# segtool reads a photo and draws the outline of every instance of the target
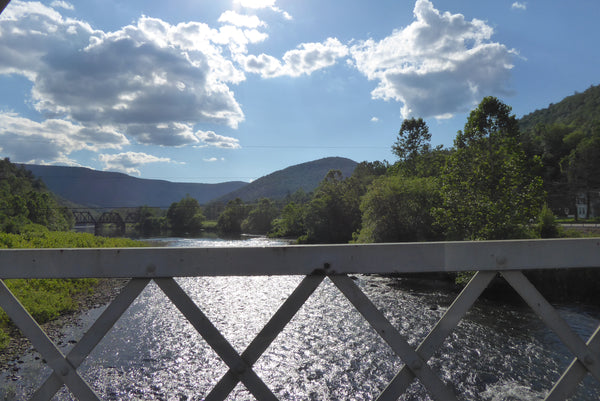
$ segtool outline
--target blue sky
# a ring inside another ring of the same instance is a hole
[[[188,182],[249,181],[291,165],[330,156],[347,157],[357,161],[395,160],[390,150],[404,117],[423,117],[429,125],[433,144],[451,146],[457,131],[463,127],[469,112],[484,96],[493,95],[508,103],[518,117],[599,83],[600,2],[594,0],[566,1],[470,1],[430,0],[402,1],[332,0],[124,1],[101,0],[28,2],[12,0],[0,17],[0,155],[15,162],[83,166],[101,170],[120,171],[134,176]]]

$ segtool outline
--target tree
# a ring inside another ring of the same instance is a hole
[[[511,108],[494,97],[486,97],[470,114],[463,132],[459,132],[455,140],[455,149],[449,157],[442,176],[442,207],[436,210],[436,221],[445,229],[449,239],[496,239],[519,238],[527,236],[530,226],[535,220],[544,202],[544,195],[541,178],[533,174],[540,165],[539,158],[528,161],[518,141],[520,134],[515,116],[510,114]]]
[[[293,202],[289,202],[283,209],[280,217],[274,220],[272,225],[273,227],[272,232],[269,234],[274,237],[279,237],[298,238],[306,234],[306,230],[304,222],[305,214],[304,207]]]
[[[300,238],[300,242],[317,243],[346,243],[352,239],[352,234],[360,228],[360,197],[364,192],[364,187],[357,177],[350,177],[344,180],[341,171],[331,169],[317,188],[312,199],[306,208],[305,221],[306,235]]]
[[[394,174],[400,174],[408,177],[412,176],[419,177],[430,177],[439,175],[449,152],[440,145],[434,148],[430,146],[431,135],[425,122],[420,118],[418,119],[412,118],[404,120],[395,143],[392,147],[392,150],[399,158],[398,162],[389,168],[389,173]]]
[[[577,145],[564,160],[570,191],[573,196],[571,198],[585,194],[585,198],[587,202],[587,214],[585,218],[590,217],[590,212],[594,209],[592,191],[598,191],[600,188],[600,178],[598,173],[600,170],[600,132],[599,132],[580,141]]]
[[[392,147],[393,154],[396,154],[401,161],[405,161],[413,159],[419,154],[423,153],[429,149],[430,145],[431,135],[426,124],[422,118],[412,118],[404,120],[399,131],[396,141]]]
[[[380,176],[385,175],[389,167],[389,163],[386,161],[376,161],[372,162],[364,161],[358,164],[357,164],[352,174],[352,176],[357,178],[365,186],[371,183],[376,177]]]
[[[159,209],[153,208],[146,206],[142,206],[137,209],[137,221],[135,227],[139,234],[145,237],[157,236],[162,234],[167,223],[166,219]]]
[[[556,238],[560,236],[560,227],[554,215],[548,206],[544,205],[541,210],[538,219],[538,233],[541,238]]]
[[[573,151],[569,155],[566,160],[567,175],[569,183],[574,190],[579,191],[583,191],[596,190],[600,189],[600,134],[581,140]]]
[[[197,235],[201,232],[204,219],[204,215],[202,213],[202,209],[198,201],[187,194],[181,201],[172,203],[167,212],[167,220],[170,228],[175,236]]]
[[[0,231],[19,233],[25,230],[38,229],[42,226],[55,231],[64,231],[70,229],[74,223],[73,216],[65,207],[61,207],[55,198],[45,187],[42,181],[35,178],[30,171],[11,163],[9,159],[0,159]],[[33,227],[30,225],[38,225]]]
[[[224,210],[219,217],[217,221],[217,231],[219,235],[229,236],[230,235],[237,235],[241,234],[242,230],[241,226],[242,222],[246,216],[246,209],[241,198],[237,198],[228,202]]]
[[[278,216],[278,209],[273,205],[272,201],[266,198],[262,198],[259,202],[257,206],[250,211],[247,218],[242,222],[241,227],[242,231],[251,234],[266,234],[270,231],[273,220]]]
[[[433,208],[439,206],[441,202],[438,180],[432,177],[422,178],[405,177],[396,175],[382,177],[374,181],[362,200],[360,207],[362,212],[362,226],[356,242],[398,242],[442,240],[441,231],[435,224],[435,219],[431,212]]]

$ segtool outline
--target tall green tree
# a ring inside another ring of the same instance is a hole
[[[300,238],[300,242],[315,243],[346,243],[350,241],[354,232],[360,228],[360,198],[364,192],[364,187],[356,177],[343,178],[341,171],[331,169],[315,191],[313,198],[306,207],[305,221],[306,235]]]
[[[588,137],[580,141],[575,148],[566,159],[566,167],[569,184],[577,191],[587,192],[587,191],[600,189],[600,132],[598,134]]]
[[[436,220],[445,230],[450,239],[501,239],[526,237],[544,202],[545,195],[542,186],[541,178],[533,174],[539,167],[539,158],[529,162],[518,141],[520,134],[515,116],[510,114],[511,108],[494,97],[486,97],[470,115],[463,131],[458,133],[454,143],[455,149],[449,157],[442,176],[442,207],[436,211]]]
[[[432,209],[440,205],[441,201],[438,179],[431,177],[422,178],[418,177],[405,177],[401,175],[394,175],[377,178],[362,199],[360,207],[362,212],[362,226],[356,241],[365,243],[376,242],[390,242],[429,241],[442,239],[441,231],[435,223],[435,218],[432,213]]]
[[[305,217],[305,213],[304,206],[297,204],[294,202],[289,202],[283,209],[279,218],[276,218],[273,222],[271,236],[278,237],[298,238],[306,234],[306,230],[304,221]]]
[[[584,218],[589,218],[592,211],[596,208],[592,193],[596,193],[600,188],[600,128],[598,131],[581,140],[565,159],[563,164],[566,170],[569,188],[573,199],[577,196],[584,194],[587,202],[587,214]]]
[[[404,161],[416,158],[420,154],[426,152],[430,146],[431,135],[427,125],[422,118],[411,118],[404,120],[399,131],[396,141],[392,147],[393,153],[397,155],[400,161]]]
[[[398,174],[410,177],[434,177],[440,174],[449,151],[441,146],[432,147],[430,143],[431,137],[428,127],[422,118],[417,119],[413,118],[404,120],[401,127],[396,141],[392,147],[392,151],[398,157],[398,161],[388,169],[388,174],[398,175]]]
[[[272,223],[279,213],[279,212],[271,200],[263,197],[254,208],[249,212],[247,217],[242,222],[241,226],[242,232],[253,234],[267,234],[271,229]]]
[[[137,221],[135,227],[137,231],[140,235],[146,237],[162,235],[166,230],[168,224],[163,212],[159,209],[147,206],[143,206],[138,208],[136,212],[137,216]]]
[[[170,228],[173,234],[179,236],[197,235],[201,232],[204,219],[201,206],[197,200],[188,195],[178,202],[172,203],[167,212],[167,220]]]
[[[228,202],[224,210],[220,215],[217,221],[217,231],[219,235],[228,236],[242,234],[242,223],[247,214],[246,208],[243,202],[240,198],[237,198]]]

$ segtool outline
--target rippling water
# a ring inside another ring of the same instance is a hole
[[[373,400],[403,365],[401,361],[370,327],[331,282],[326,279],[253,367],[256,372],[281,400]],[[150,284],[78,370],[105,400],[201,400],[228,369],[155,284]],[[454,388],[461,400],[541,400],[572,359],[565,347],[526,307],[519,304],[502,304],[484,300],[478,302],[429,363],[442,379]],[[240,354],[300,281],[303,277],[287,277],[266,277],[188,278],[177,280]],[[449,288],[374,276],[358,276],[355,281],[414,347],[419,344],[457,295]],[[3,381],[4,393],[13,399],[25,399],[50,371],[39,362],[33,353],[25,356],[19,382]],[[564,304],[558,311],[586,341],[598,324],[600,309]],[[170,246],[269,246],[276,242],[259,238],[244,241],[206,240],[178,240]],[[65,330],[64,352],[69,348],[69,340],[78,338],[102,309],[83,314],[80,325]],[[600,400],[600,385],[587,378],[573,400]],[[429,400],[426,391],[415,381],[401,400]],[[255,399],[239,383],[228,400],[250,400]],[[71,396],[64,389],[55,399],[70,400]]]

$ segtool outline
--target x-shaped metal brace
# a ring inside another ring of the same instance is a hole
[[[396,400],[416,377],[436,400],[456,400],[456,396],[426,364],[450,333],[455,328],[497,273],[492,271],[477,273],[418,347],[413,349],[355,283],[346,275],[332,275],[328,276],[336,286],[375,330],[391,347],[405,364],[377,399],[382,400]],[[289,322],[324,279],[324,275],[307,275],[240,356],[237,352],[173,278],[155,278],[154,281],[227,365],[229,370],[206,397],[207,401],[224,400],[240,380],[258,400],[277,400],[276,396],[251,368]],[[76,370],[148,284],[150,279],[131,279],[66,357],[62,354],[0,279],[0,303],[13,321],[32,342],[54,372],[33,395],[32,400],[49,400],[64,383],[79,400],[100,400]],[[576,356],[574,360],[548,395],[547,400],[562,400],[571,395],[589,371],[600,382],[600,326],[590,338],[587,344],[576,334],[520,271],[506,271],[501,273],[510,284]]]
[[[75,366],[67,359],[25,309],[22,305],[10,291],[4,282],[0,279],[0,304],[11,319],[30,340],[34,346],[54,371],[53,377],[57,378],[61,384],[66,384],[74,395],[80,400],[100,400],[94,392],[81,377],[78,373]]]
[[[295,290],[287,299],[240,356],[173,278],[157,278],[153,280],[228,366],[229,370],[206,397],[207,401],[225,399],[240,380],[256,398],[262,400],[276,400],[277,398],[252,369],[252,365],[256,362],[320,284],[325,276],[319,275],[310,275],[305,277]],[[70,365],[68,373],[76,376],[76,380],[69,380],[61,374],[66,371],[61,365],[48,363],[55,371],[33,396],[32,400],[42,400],[51,398],[64,383],[81,400],[98,400],[98,396],[93,392],[76,372],[77,368],[126,310],[148,283],[150,279],[133,279],[120,293],[66,357],[56,350],[61,356],[56,359]],[[435,399],[448,400],[457,399],[454,395],[439,379],[425,363],[429,357],[418,354],[410,346],[353,281],[345,275],[328,276],[340,290],[401,358],[407,363],[379,399],[383,398],[403,375],[409,382],[417,376],[426,388],[431,392]],[[452,306],[445,316],[452,315],[457,322],[453,325],[449,324],[442,319],[428,337],[435,337],[435,331],[444,329],[446,337],[462,316],[451,312]],[[37,336],[43,332],[21,306],[22,312],[28,315],[28,320],[38,327],[39,332],[35,334],[22,323],[18,315],[11,317],[28,337]],[[52,354],[46,350],[44,344],[33,344],[48,361]],[[401,394],[402,390],[395,388],[394,394]],[[10,292],[6,289],[14,301],[18,302]],[[460,296],[454,304],[460,304]],[[46,340],[55,348],[50,339]],[[435,349],[434,344],[430,348]]]
[[[559,338],[564,344],[576,357],[547,396],[545,400],[564,400],[573,393],[588,372],[600,383],[600,329],[600,325],[590,338],[587,344],[577,335],[555,309],[530,282],[521,271],[506,271],[501,273],[506,280],[519,294],[540,318]]]

